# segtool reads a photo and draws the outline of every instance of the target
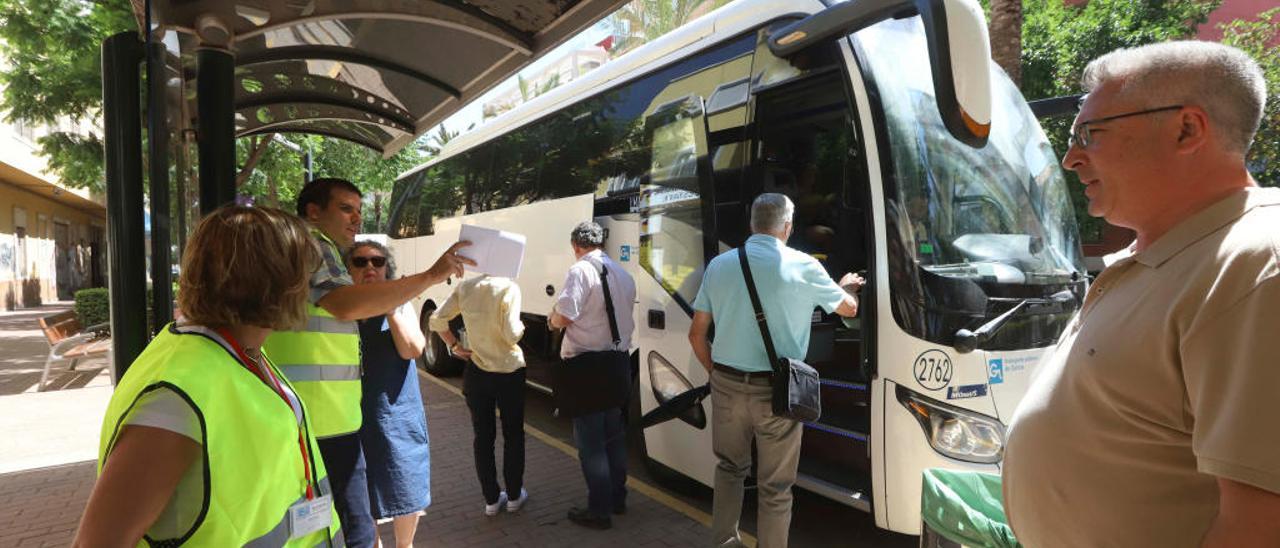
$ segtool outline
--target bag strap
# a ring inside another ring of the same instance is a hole
[[[762,336],[772,370],[777,374],[779,367],[779,360],[768,328],[767,323],[748,262],[744,243],[742,247],[738,247],[738,254],[755,315],[756,320]]]
[[[621,343],[620,335],[615,316],[615,310],[612,301],[609,286],[607,279],[607,267],[602,263],[601,274],[600,276],[603,288],[605,303],[614,349],[617,350]]]

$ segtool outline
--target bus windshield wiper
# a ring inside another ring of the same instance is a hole
[[[1060,310],[1062,306],[1073,299],[1074,295],[1067,289],[1054,294],[1047,299],[1037,298],[1026,298],[1018,300],[1017,304],[1002,314],[985,323],[974,331],[962,328],[956,332],[953,347],[960,353],[969,353],[976,349],[989,340],[1012,318],[1029,305],[1055,305]]]

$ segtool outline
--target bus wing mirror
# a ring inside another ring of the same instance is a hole
[[[920,14],[924,24],[937,105],[944,125],[955,138],[975,148],[984,147],[990,132],[992,102],[990,64],[990,44],[983,10],[976,0],[853,0],[837,4],[778,30],[768,39],[768,46],[775,55],[786,58],[817,44],[835,40],[890,18],[904,18]]]

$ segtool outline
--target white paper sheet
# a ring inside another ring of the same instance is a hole
[[[521,269],[526,242],[526,237],[520,234],[472,225],[461,225],[459,240],[472,242],[470,246],[459,249],[458,254],[476,261],[476,266],[466,265],[466,270],[515,279],[519,275]]]

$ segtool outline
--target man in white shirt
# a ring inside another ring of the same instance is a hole
[[[634,327],[633,311],[636,293],[634,281],[624,268],[603,252],[604,230],[596,222],[587,221],[576,226],[571,233],[571,243],[577,262],[570,268],[549,320],[552,327],[566,329],[561,351],[562,360],[587,352],[614,350],[629,351]],[[588,509],[573,508],[568,515],[570,520],[581,526],[597,529],[611,528],[610,514],[625,513],[626,449],[621,407],[574,417],[574,435],[584,476],[588,487]],[[601,272],[607,272],[609,290],[618,332],[618,341],[615,345],[606,306]]]

